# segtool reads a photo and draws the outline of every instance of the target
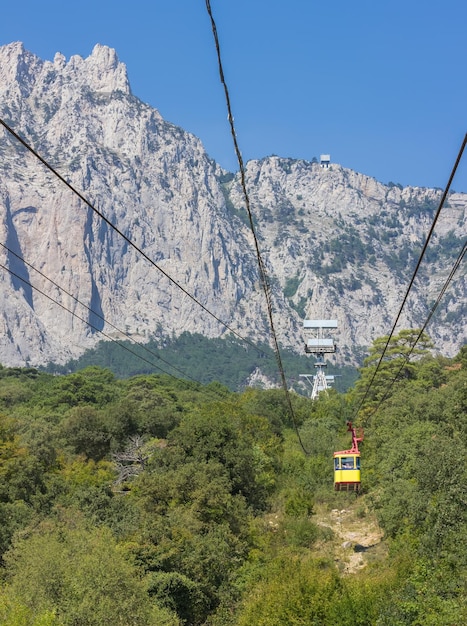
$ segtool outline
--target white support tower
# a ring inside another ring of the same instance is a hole
[[[303,327],[307,337],[305,345],[305,352],[308,354],[314,354],[316,359],[315,366],[316,370],[316,374],[312,376],[306,374],[301,376],[306,379],[311,383],[311,378],[313,381],[311,398],[316,399],[320,392],[328,389],[334,381],[334,376],[325,376],[325,369],[327,366],[323,356],[328,353],[334,353],[337,349],[333,338],[328,336],[328,332],[337,328],[337,320],[304,320]]]

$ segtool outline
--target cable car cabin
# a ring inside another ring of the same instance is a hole
[[[360,453],[351,453],[351,451],[334,452],[334,487],[336,491],[359,491],[361,483],[360,460]]]
[[[358,437],[355,429],[350,422],[347,422],[348,431],[352,433],[352,448],[348,450],[340,451],[334,453],[334,489],[337,491],[350,491],[359,492],[361,484],[360,459],[360,452],[357,444],[363,440],[363,433]]]

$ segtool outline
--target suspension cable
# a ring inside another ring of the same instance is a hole
[[[42,272],[36,268],[19,255],[4,244],[0,242],[0,246],[13,255],[19,260],[55,286],[59,290],[71,298],[77,303],[89,311],[93,315],[118,332],[127,339],[170,367],[179,373],[184,377],[192,380],[195,382],[199,382],[177,367],[173,365],[151,350],[144,344],[136,340],[130,335],[106,319],[100,314],[95,311]],[[26,281],[24,278],[19,278],[29,286],[30,286],[43,295],[47,295]],[[60,306],[62,305],[51,297],[50,299],[56,304]],[[13,276],[18,277],[13,271],[8,270]],[[87,324],[88,322],[82,318],[78,318]],[[93,329],[96,328],[90,324]],[[68,311],[65,307],[61,307]],[[72,312],[73,316],[76,313]]]
[[[359,413],[368,395],[377,373],[380,367],[398,322],[413,285],[425,253],[434,231],[438,219],[448,194],[459,164],[463,155],[467,141],[467,134],[465,134],[462,144],[453,167],[446,187],[441,198],[429,232],[421,252],[417,263],[396,318],[381,355],[375,370],[369,382],[365,393],[355,413]],[[465,251],[465,245],[464,252],[460,253],[463,258]],[[458,265],[456,260],[456,270]]]
[[[150,263],[154,267],[158,270],[172,283],[220,324],[241,340],[262,353],[262,350],[256,346],[253,342],[243,336],[229,325],[223,321],[215,314],[211,311],[174,279],[159,265],[152,259],[115,225],[84,196],[49,164],[39,153],[8,125],[5,121],[0,118],[0,124],[19,142],[32,154],[54,175],[92,210],[96,214],[113,230],[120,236],[134,249]]]
[[[210,21],[216,50],[220,80],[224,90],[225,99],[227,108],[229,124],[240,172],[241,184],[245,204],[249,220],[250,227],[253,237],[258,264],[261,284],[264,292],[274,350],[288,407],[300,445],[305,454],[308,454],[301,439],[287,383],[274,323],[271,290],[264,262],[261,253],[252,214],[250,200],[246,185],[246,174],[243,160],[239,146],[232,111],[229,91],[224,74],[219,40],[216,26],[211,7],[210,0],[206,0],[206,6]]]

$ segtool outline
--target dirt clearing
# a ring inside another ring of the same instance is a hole
[[[336,508],[329,510],[321,506],[316,506],[313,518],[316,524],[323,529],[330,528],[329,536],[319,542],[316,547],[319,553],[328,557],[332,557],[340,571],[345,574],[352,574],[364,568],[369,562],[379,560],[386,556],[386,546],[382,541],[383,533],[377,522],[376,517],[368,512],[362,498],[358,497],[352,505],[346,502],[344,508]]]

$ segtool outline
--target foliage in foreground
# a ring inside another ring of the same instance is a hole
[[[314,521],[315,507],[353,507],[352,495],[333,494],[331,452],[348,446],[345,424],[361,400],[383,342],[378,341],[355,389],[345,396],[332,392],[315,402],[293,394],[296,424],[292,423],[282,391],[249,389],[239,395],[216,383],[205,386],[164,376],[144,375],[118,381],[110,371],[94,366],[66,376],[54,376],[29,369],[0,369],[0,553],[2,561],[0,597],[0,624],[38,626],[134,624],[241,626],[248,624],[333,624],[339,621],[365,625],[452,625],[466,623],[467,550],[463,539],[466,533],[467,350],[452,360],[431,357],[424,351],[405,365],[380,407],[384,384],[377,385],[361,410],[365,436],[362,448],[364,503],[377,513],[390,554],[350,577],[341,574],[323,548],[335,539]],[[399,370],[409,333],[396,337],[385,360],[383,381]],[[298,427],[306,455],[300,447],[294,426]]]

